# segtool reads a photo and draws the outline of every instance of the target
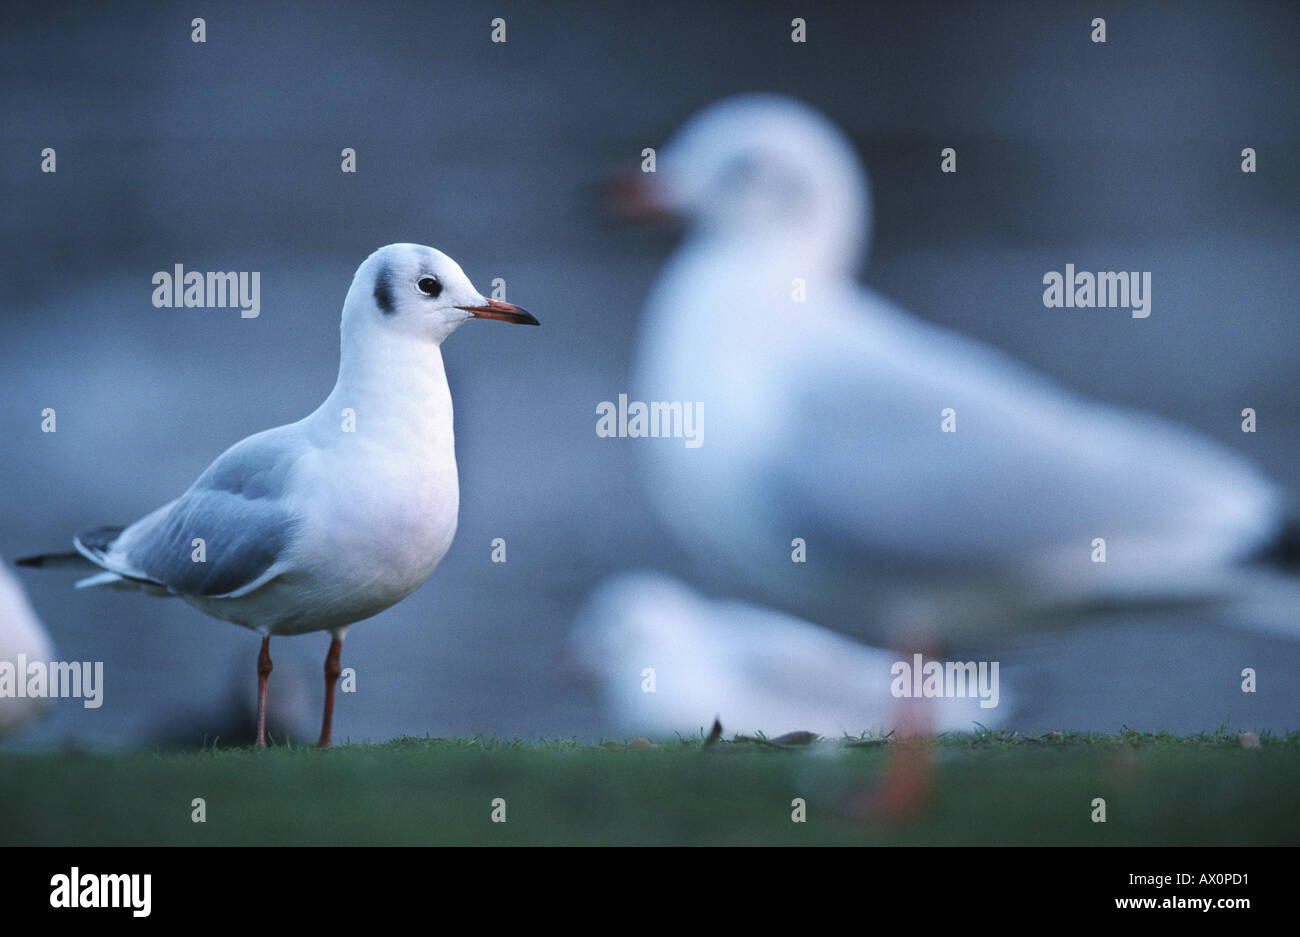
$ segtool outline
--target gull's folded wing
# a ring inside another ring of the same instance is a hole
[[[1092,538],[1105,538],[1120,566],[1151,579],[1170,566],[1210,568],[1248,555],[1269,537],[1280,520],[1283,500],[1278,490],[1244,457],[1154,415],[1102,405],[1080,398],[988,345],[897,312],[869,291],[858,300],[873,304],[869,315],[839,317],[791,349],[788,407],[776,430],[790,455],[777,463],[771,483],[795,530],[810,530],[849,555],[865,558],[901,557],[930,568],[949,566],[1035,568],[1065,556],[1070,577],[1089,567]],[[943,432],[941,422],[950,407],[955,432]]]
[[[277,444],[283,429],[258,434],[241,442],[219,457],[185,494],[123,530],[97,527],[78,535],[77,545],[84,555],[108,571],[143,584],[160,586],[175,594],[211,597],[244,595],[278,575],[296,526],[295,516],[285,499],[286,483],[292,464],[287,447]]]

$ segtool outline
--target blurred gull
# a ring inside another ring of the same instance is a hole
[[[458,481],[454,450],[452,405],[440,349],[442,342],[470,317],[536,325],[538,320],[518,306],[483,298],[453,259],[427,246],[397,243],[377,250],[359,266],[343,306],[340,370],[334,389],[317,410],[299,422],[254,434],[225,451],[181,497],[127,527],[97,527],[80,531],[74,541],[80,558],[104,570],[77,586],[139,589],[157,595],[176,595],[208,614],[249,628],[264,636],[259,660],[258,745],[265,746],[266,682],[271,671],[269,636],[328,630],[333,636],[325,666],[326,692],[320,746],[329,747],[341,643],[348,626],[398,603],[429,577],[451,545],[458,519]],[[29,558],[24,565],[64,565],[78,554]]]
[[[14,680],[26,680],[26,674],[18,672],[20,654],[28,661],[51,662],[52,653],[51,643],[44,628],[32,609],[18,584],[4,565],[0,561],[0,661],[15,667]],[[18,732],[45,707],[45,698],[0,694],[0,737]]]
[[[621,191],[628,212],[685,215],[689,235],[658,278],[641,321],[631,395],[645,401],[700,401],[708,424],[703,447],[656,439],[640,446],[649,488],[661,518],[700,559],[721,562],[745,587],[817,621],[878,638],[908,633],[948,640],[1047,622],[1099,605],[1213,599],[1237,593],[1256,581],[1236,575],[1250,560],[1295,553],[1296,529],[1283,523],[1284,497],[1245,457],[1157,417],[1087,401],[982,342],[918,319],[853,279],[869,235],[871,212],[867,177],[848,141],[826,118],[796,101],[750,94],[716,103],[689,121],[660,151],[656,174],[634,174]],[[793,539],[805,540],[807,563],[791,563]],[[1106,563],[1093,562],[1096,537],[1105,540]],[[954,412],[957,432],[940,431],[947,410]]]
[[[614,576],[602,583],[585,604],[570,635],[570,652],[579,670],[596,682],[604,717],[612,729],[626,735],[691,735],[708,727],[716,716],[729,730],[773,736],[796,731],[811,731],[829,738],[894,729],[898,702],[890,693],[891,669],[899,655],[867,646],[784,613],[732,600],[708,600],[674,578],[639,570]],[[992,729],[1003,724],[1012,705],[1011,694],[1001,685],[995,707],[985,708],[974,697],[932,699],[936,729],[947,732],[970,732],[979,724]],[[653,670],[654,692],[645,691],[646,669]]]

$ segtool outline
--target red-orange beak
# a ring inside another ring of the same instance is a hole
[[[460,306],[456,307],[471,313],[474,317],[498,320],[517,324],[540,325],[539,320],[526,310],[513,304],[489,299],[486,305],[478,306]]]
[[[631,170],[615,174],[607,179],[603,185],[602,199],[607,213],[615,220],[633,223],[661,223],[675,220],[679,215],[667,205],[655,174]]]

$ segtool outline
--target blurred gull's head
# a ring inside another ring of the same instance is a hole
[[[698,652],[708,634],[693,633],[692,626],[700,617],[700,599],[678,582],[664,575],[648,571],[638,570],[619,574],[601,583],[589,598],[570,635],[568,648],[572,664],[582,676],[602,679],[612,667],[640,665],[651,658],[654,649],[666,647],[677,653],[693,648]]]
[[[684,216],[697,236],[754,246],[770,245],[785,253],[802,252],[828,270],[853,271],[862,255],[870,233],[871,209],[867,175],[850,142],[828,118],[799,101],[770,94],[745,94],[714,103],[691,118],[658,153],[655,174],[641,173],[635,190],[623,189],[630,215],[657,212]]]

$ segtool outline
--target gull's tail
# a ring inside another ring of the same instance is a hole
[[[120,526],[100,526],[82,529],[74,538],[75,552],[43,554],[15,559],[15,566],[51,569],[71,569],[83,572],[94,570],[102,571],[107,568],[103,561],[104,555],[125,528]]]
[[[100,526],[80,530],[74,538],[75,552],[41,554],[15,559],[15,566],[48,569],[64,569],[95,573],[75,583],[77,589],[105,587],[149,591],[146,587],[159,584],[123,575],[108,569],[103,560],[104,555],[125,528],[120,526]]]
[[[105,570],[80,553],[74,552],[35,555],[15,559],[14,565],[20,567],[59,570],[71,570],[82,573],[94,573],[85,578],[78,580],[76,584],[77,589],[111,586],[119,584],[123,587],[134,588],[134,584],[129,584],[124,578],[115,573]]]

